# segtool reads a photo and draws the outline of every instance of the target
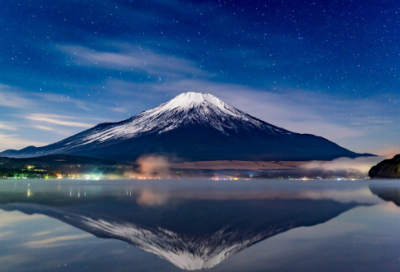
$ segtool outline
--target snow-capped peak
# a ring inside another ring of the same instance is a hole
[[[233,108],[222,101],[216,97],[208,93],[186,92],[188,93],[183,93],[177,96],[163,105],[162,110],[185,109],[192,107],[197,107],[201,105],[211,105],[217,108],[226,113],[232,114],[233,112],[228,110]]]
[[[246,130],[257,129],[266,131],[271,134],[290,134],[290,132],[274,126],[253,117],[225,103],[213,95],[206,93],[187,92],[179,95],[167,102],[120,122],[104,125],[104,124],[77,135],[74,139],[67,139],[60,143],[65,145],[62,149],[68,149],[84,145],[95,143],[103,143],[108,141],[123,140],[141,136],[152,133],[161,134],[183,126],[196,124],[199,125],[210,126],[226,135],[242,130]]]

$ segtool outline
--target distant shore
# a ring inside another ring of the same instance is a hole
[[[294,169],[298,169],[302,166],[310,162],[311,161],[237,161],[233,160],[231,161],[225,160],[220,161],[203,161],[191,162],[171,163],[168,165],[172,168],[179,169],[190,169],[213,170],[229,169],[236,170],[273,170]]]

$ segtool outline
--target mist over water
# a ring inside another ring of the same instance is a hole
[[[348,173],[353,172],[358,172],[363,174],[367,174],[370,169],[375,165],[385,159],[379,156],[372,156],[370,157],[346,158],[340,158],[330,161],[314,161],[301,165],[301,168],[306,169],[319,169],[325,171],[344,171]]]
[[[166,177],[170,176],[170,167],[168,158],[161,156],[144,155],[144,156],[139,157],[136,162],[139,166],[140,173],[145,176],[155,176]]]

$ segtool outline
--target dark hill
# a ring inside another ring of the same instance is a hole
[[[400,155],[396,155],[394,158],[385,160],[381,162],[375,166],[373,166],[369,172],[369,176],[372,178],[400,178]]]

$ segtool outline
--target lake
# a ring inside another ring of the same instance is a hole
[[[381,180],[339,181],[332,180],[308,181],[266,180],[228,181],[196,180],[97,181],[55,180],[51,181],[29,180],[0,180],[0,270],[16,272],[23,271],[174,271],[207,269],[214,271],[400,271],[400,181]]]

